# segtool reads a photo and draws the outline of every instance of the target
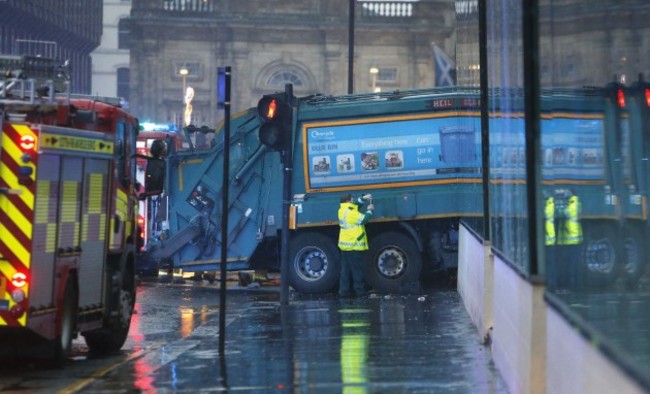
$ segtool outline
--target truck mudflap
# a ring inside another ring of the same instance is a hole
[[[290,241],[289,252],[289,285],[298,292],[308,294],[321,294],[335,291],[338,284],[340,271],[340,254],[335,239],[328,235],[314,232],[297,233]]]

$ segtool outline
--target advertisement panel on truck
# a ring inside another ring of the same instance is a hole
[[[427,115],[412,117],[379,118],[340,122],[310,123],[303,124],[303,136],[306,161],[305,166],[308,193],[318,189],[343,190],[352,187],[397,187],[434,184],[440,180],[462,177],[475,177],[480,171],[480,139],[473,126],[460,126],[455,123],[456,119],[445,114]]]

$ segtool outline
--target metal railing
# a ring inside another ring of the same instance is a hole
[[[368,18],[376,17],[387,18],[409,18],[414,16],[414,0],[405,0],[401,1],[397,0],[395,1],[357,1],[362,10],[361,16]],[[210,13],[216,11],[219,0],[163,0],[162,7],[164,11],[196,13]]]
[[[27,104],[32,105],[37,103],[44,104],[53,104],[57,96],[61,96],[64,100],[69,101],[69,84],[66,80],[61,87],[61,81],[36,79],[2,78],[0,81],[0,104]],[[56,94],[62,91],[62,96]],[[61,90],[62,86],[64,90]]]
[[[413,3],[410,1],[394,1],[390,2],[384,1],[381,2],[377,1],[361,1],[362,9],[362,17],[388,17],[407,18],[413,16]]]
[[[211,12],[215,11],[215,5],[213,0],[163,0],[163,8],[165,11],[186,12]]]

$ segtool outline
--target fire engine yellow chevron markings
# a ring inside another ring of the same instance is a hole
[[[30,264],[30,252],[27,250],[25,248],[4,225],[0,223],[0,234],[3,234],[3,241],[8,248],[12,251],[25,267],[29,268]],[[5,264],[0,265],[4,268]],[[8,278],[12,276],[7,275]]]
[[[8,140],[9,144],[5,145],[5,147],[16,162],[23,166],[32,167],[32,175],[29,177],[33,180],[35,180],[36,173],[35,170],[35,166],[33,162],[24,162],[20,159],[23,154],[23,152],[18,145],[15,145],[19,142],[17,141]],[[34,141],[36,141],[36,135],[31,128],[25,125],[13,124],[12,126],[18,133],[22,137],[27,135],[31,136]]]
[[[11,125],[21,136],[30,135],[35,138],[37,136],[36,135],[30,127],[24,124],[13,124]]]
[[[34,197],[32,193],[29,189],[18,183],[17,175],[11,171],[2,171],[2,178],[7,184],[10,189],[14,189],[21,190],[19,197],[30,209],[34,208],[33,201],[34,203]],[[34,165],[31,163],[22,163],[20,158],[22,155],[22,151],[10,140],[7,138],[3,142],[3,146],[9,155],[18,163],[29,166],[34,170]],[[32,180],[35,176],[35,171],[33,171]]]
[[[17,190],[21,190],[21,192],[18,196],[28,208],[33,210],[34,206],[34,196],[30,190],[19,184],[16,176],[8,171],[2,171],[3,175],[2,178],[7,184],[10,189]]]
[[[7,209],[6,213],[13,223],[24,233],[27,238],[32,239],[32,223],[28,220],[25,217],[20,211],[20,210],[14,207],[13,204],[9,203],[11,209]]]
[[[16,271],[15,267],[9,264],[3,264],[1,265],[0,266],[0,274],[7,278],[11,278],[16,272]]]

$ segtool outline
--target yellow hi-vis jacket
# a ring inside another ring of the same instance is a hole
[[[558,245],[576,245],[582,243],[583,239],[582,229],[579,217],[581,213],[581,204],[577,196],[574,195],[569,198],[566,208],[564,210],[564,218],[560,228],[558,240]]]
[[[343,251],[363,251],[368,250],[368,243],[366,234],[364,224],[368,222],[372,216],[372,211],[367,210],[365,214],[359,212],[357,204],[346,202],[340,204],[338,215],[340,230],[338,244],[339,249]]]
[[[555,209],[554,198],[551,196],[546,199],[545,210],[545,245],[553,245],[556,243],[555,220],[554,218],[555,214]]]

